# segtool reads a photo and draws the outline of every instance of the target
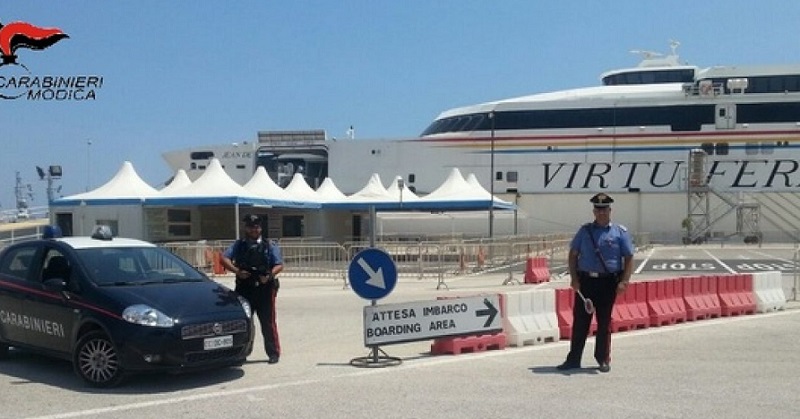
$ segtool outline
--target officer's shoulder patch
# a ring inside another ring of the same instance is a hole
[[[619,229],[624,232],[627,232],[628,231],[627,227],[623,226],[625,225],[618,224]]]

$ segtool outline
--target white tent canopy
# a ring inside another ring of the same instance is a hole
[[[341,201],[346,199],[346,195],[340,191],[331,178],[325,178],[321,185],[318,188],[316,192],[318,201],[323,203],[330,202],[334,202]]]
[[[146,198],[153,197],[158,195],[158,191],[142,180],[135,170],[130,161],[124,161],[122,165],[115,175],[107,182],[94,190],[54,200],[50,205],[74,205],[79,204],[92,205],[137,204],[142,203]]]
[[[420,197],[404,185],[400,186],[401,177],[395,177],[388,188],[384,187],[378,174],[372,174],[363,188],[354,194],[347,196],[336,187],[332,179],[327,178],[316,192],[310,187],[301,174],[295,174],[290,184],[285,188],[279,187],[269,176],[263,167],[258,167],[249,181],[243,186],[232,180],[222,167],[218,159],[212,159],[202,176],[192,183],[182,169],[178,171],[169,185],[158,191],[147,184],[136,173],[131,163],[126,161],[114,177],[102,186],[92,191],[55,200],[52,205],[108,205],[133,203],[156,206],[171,205],[255,205],[267,207],[302,208],[324,208],[358,210],[366,210],[373,207],[379,210],[415,210],[438,211],[481,210],[491,207],[501,209],[513,209],[513,204],[491,196],[477,181],[473,174],[466,181],[455,167],[442,185],[426,196]]]
[[[191,184],[191,180],[183,169],[179,169],[173,177],[169,184],[163,188],[159,191],[159,195],[165,195],[169,196],[173,191],[181,189]]]
[[[289,195],[301,200],[314,202],[318,202],[318,194],[310,187],[301,173],[295,173],[290,182],[286,187],[285,190]]]

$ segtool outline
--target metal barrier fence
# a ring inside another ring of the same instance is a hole
[[[387,252],[395,263],[399,276],[418,279],[431,278],[441,282],[450,277],[488,273],[525,264],[528,257],[545,255],[565,258],[569,240],[561,236],[544,236],[523,239],[512,238],[489,241],[401,242],[379,242],[375,245]],[[368,242],[350,242],[342,244],[329,242],[305,242],[288,241],[280,243],[285,265],[282,276],[331,278],[335,280],[342,279],[347,285],[347,271],[350,263],[360,251],[370,247]],[[221,271],[218,265],[215,270],[214,261],[233,241],[209,241],[164,243],[160,245],[178,255],[200,270],[210,274]]]

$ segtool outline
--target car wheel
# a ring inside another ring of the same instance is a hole
[[[120,363],[118,351],[114,344],[106,334],[100,331],[94,331],[86,334],[80,338],[73,356],[73,363],[76,373],[88,384],[94,387],[113,387],[122,381],[124,371]]]

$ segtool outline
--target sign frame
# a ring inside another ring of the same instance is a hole
[[[363,311],[364,319],[364,337],[365,347],[404,343],[446,337],[495,333],[503,330],[499,294],[488,294],[476,296],[400,303],[393,304],[365,306]]]

